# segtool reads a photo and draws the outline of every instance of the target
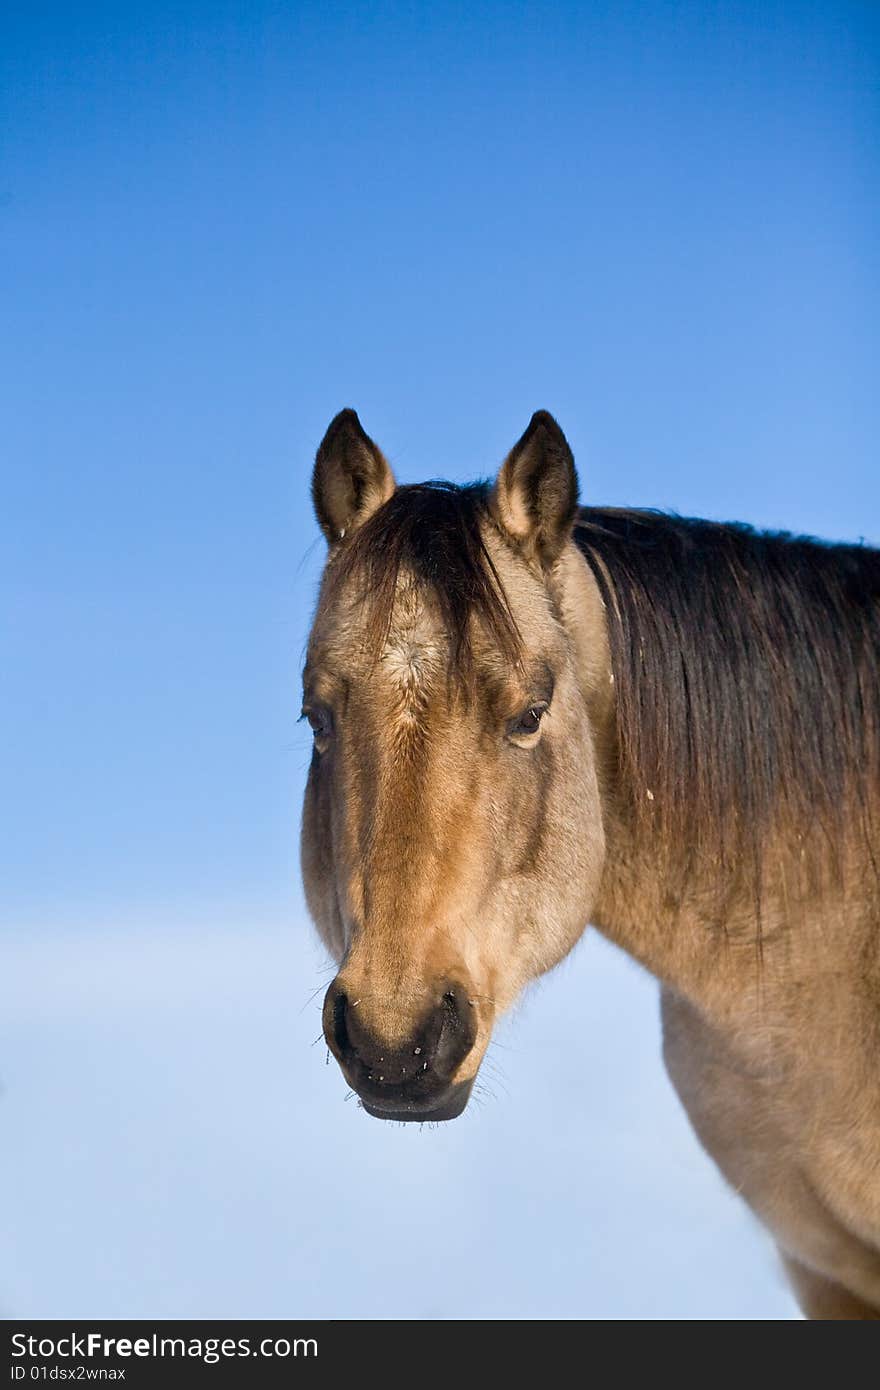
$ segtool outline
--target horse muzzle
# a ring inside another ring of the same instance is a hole
[[[476,1010],[460,985],[446,985],[438,1001],[404,1039],[386,1039],[358,1013],[358,999],[351,1000],[338,976],[328,989],[323,1007],[324,1035],[349,1084],[361,1098],[365,1110],[374,1117],[397,1121],[433,1122],[455,1118],[465,1110],[474,1079],[454,1080],[457,1073],[475,1045],[478,1029]]]

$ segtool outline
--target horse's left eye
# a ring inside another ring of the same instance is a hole
[[[543,716],[546,712],[548,706],[539,703],[531,706],[508,725],[508,736],[515,738],[527,738],[537,733]]]

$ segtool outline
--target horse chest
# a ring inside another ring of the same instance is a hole
[[[838,1116],[833,1110],[824,1118],[821,1113],[807,1138],[806,1166],[811,1182],[820,1198],[840,1222],[866,1243],[874,1246],[880,1253],[880,1115],[852,1114],[848,1117]]]

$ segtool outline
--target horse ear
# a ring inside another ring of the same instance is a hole
[[[493,511],[503,530],[532,558],[537,558],[543,565],[553,565],[568,540],[577,509],[578,484],[572,452],[557,421],[547,411],[538,411],[533,416],[527,428],[502,465],[492,493]]]
[[[331,422],[317,452],[312,481],[312,497],[317,519],[329,543],[333,545],[364,523],[394,492],[396,484],[391,468],[381,451],[364,431],[355,410],[343,409]]]

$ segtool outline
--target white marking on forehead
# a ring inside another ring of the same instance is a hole
[[[396,593],[393,622],[382,656],[383,669],[394,683],[401,698],[398,714],[402,721],[412,721],[425,704],[428,684],[432,673],[443,667],[444,648],[435,618],[429,610],[416,585],[407,576],[401,576]]]
[[[415,692],[424,681],[426,672],[425,653],[421,647],[403,642],[387,645],[383,657],[384,667],[403,692]]]

